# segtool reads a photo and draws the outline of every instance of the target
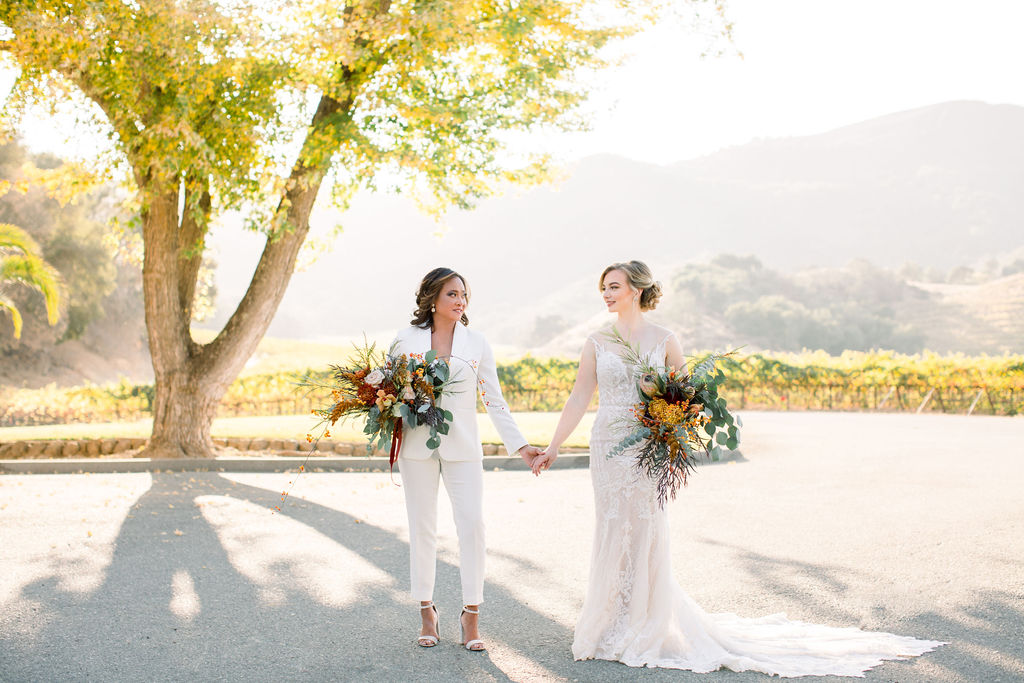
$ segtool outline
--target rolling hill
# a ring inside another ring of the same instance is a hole
[[[419,277],[433,266],[446,264],[466,274],[474,293],[472,316],[484,328],[521,347],[537,324],[561,310],[585,311],[595,301],[583,293],[607,262],[640,257],[662,274],[725,253],[753,254],[767,266],[788,273],[840,267],[858,258],[889,269],[909,261],[940,271],[1004,256],[1024,246],[1024,192],[1024,107],[974,102],[949,102],[877,118],[817,135],[757,141],[664,167],[611,156],[590,157],[571,166],[559,184],[519,191],[482,202],[475,211],[450,214],[442,231],[401,196],[361,196],[344,216],[330,210],[318,211],[313,222],[321,233],[340,223],[345,230],[315,264],[296,274],[269,333],[281,337],[327,338],[362,331],[391,330],[405,323]],[[222,323],[244,290],[263,242],[229,223],[210,240],[218,248],[218,312],[213,324]],[[909,317],[930,329],[952,325],[965,313],[952,291],[923,289],[937,304]],[[977,334],[964,332],[957,347],[970,351]],[[1002,328],[983,317],[977,325],[989,325],[993,340]],[[1001,287],[979,290],[985,296],[1003,296]]]

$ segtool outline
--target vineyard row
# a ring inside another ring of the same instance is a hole
[[[736,409],[787,410],[900,411],[1017,415],[1024,407],[1024,356],[977,357],[936,355],[903,356],[888,352],[848,352],[836,357],[818,353],[768,355],[756,354],[724,360],[724,370],[729,378],[723,394]],[[154,392],[152,384],[135,385],[123,382],[116,385],[30,390],[0,390],[0,426],[55,424],[73,422],[107,422],[138,419],[150,416]],[[304,376],[327,381],[328,371],[310,371],[306,373],[282,373],[241,377],[231,386],[220,406],[220,416],[252,416],[305,413],[324,404],[328,397],[303,393],[295,383]],[[499,365],[498,372],[507,402],[514,411],[559,411],[574,384],[577,362],[558,358],[541,360],[530,357]]]

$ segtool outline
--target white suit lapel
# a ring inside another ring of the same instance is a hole
[[[409,349],[407,353],[427,354],[431,347],[431,332],[429,328],[424,329],[418,327],[414,327],[414,331],[409,340]]]
[[[455,324],[453,335],[452,348],[452,354],[453,358],[465,359],[465,352],[467,332],[466,327],[460,322]]]
[[[469,332],[463,323],[459,322],[455,325],[453,336],[452,347],[452,358],[449,364],[453,371],[453,376],[466,367],[475,375],[476,371],[474,360],[467,355],[469,350]]]

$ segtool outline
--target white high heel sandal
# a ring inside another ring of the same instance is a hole
[[[479,609],[471,609],[467,606],[464,606],[461,614],[460,615],[460,628],[462,644],[466,650],[477,652],[485,651],[484,642],[480,639],[474,639],[467,642],[465,635],[465,628],[461,616],[467,613],[472,614],[479,615]]]
[[[417,644],[421,647],[429,648],[437,645],[440,640],[438,636],[430,635],[420,635],[417,639]],[[435,631],[439,633],[439,616],[436,607],[432,601],[425,605],[421,605],[420,609],[423,610],[429,608],[433,610],[435,618],[434,623]]]

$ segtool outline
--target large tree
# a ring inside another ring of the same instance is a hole
[[[546,127],[578,127],[586,88],[582,75],[607,65],[601,49],[653,19],[664,6],[692,5],[721,25],[721,0],[274,0],[5,0],[0,6],[0,52],[21,70],[7,113],[66,97],[84,99],[109,132],[119,163],[126,165],[138,196],[144,250],[143,283],[149,344],[155,375],[154,427],[148,450],[152,457],[210,456],[210,427],[218,402],[264,334],[282,298],[309,227],[309,216],[326,178],[341,205],[359,189],[375,187],[381,177],[392,178],[438,206],[467,206],[500,183],[535,180],[542,165],[532,158],[525,163],[502,148],[511,133]],[[207,344],[196,344],[190,333],[194,294],[206,236],[219,213],[241,208],[268,239],[245,296],[219,334]]]

